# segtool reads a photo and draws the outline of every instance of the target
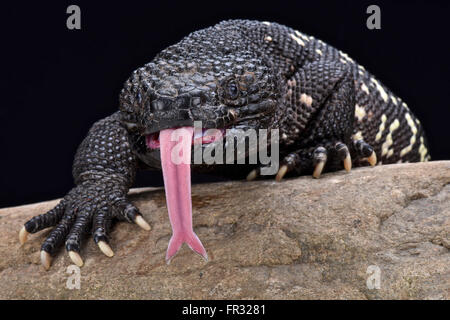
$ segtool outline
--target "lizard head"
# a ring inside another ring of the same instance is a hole
[[[200,121],[204,130],[212,128],[223,130],[237,128],[244,130],[251,129],[271,129],[276,123],[275,114],[280,88],[278,88],[278,75],[274,70],[269,60],[255,54],[254,50],[246,50],[240,40],[228,35],[211,36],[211,32],[217,34],[220,30],[208,28],[192,34],[177,44],[166,49],[157,55],[153,61],[134,71],[125,84],[120,96],[120,109],[124,123],[130,128],[134,128],[151,140],[151,146],[158,147],[159,131],[166,129],[194,125],[194,121]],[[223,39],[216,42],[211,38]]]

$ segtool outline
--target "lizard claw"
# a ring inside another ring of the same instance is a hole
[[[107,242],[103,241],[99,241],[97,245],[98,245],[99,249],[107,256],[109,257],[113,257],[114,255],[114,253],[110,246],[109,246]]]
[[[52,259],[49,253],[43,250],[41,250],[40,255],[41,260],[41,264],[42,264],[45,270],[49,270],[49,267],[50,269]]]
[[[72,262],[78,266],[78,267],[82,267],[84,263],[81,257],[77,252],[73,251],[69,251],[68,253],[70,258],[71,258]]]
[[[23,226],[19,233],[19,240],[21,245],[22,245],[27,241],[29,233],[27,231],[25,227],[26,226]]]
[[[347,155],[343,161],[345,170],[348,172],[350,172],[352,167],[352,163],[350,154],[347,154]]]
[[[314,169],[313,173],[313,177],[317,179],[321,177],[320,176],[323,170],[325,163],[325,161],[319,161],[321,162],[317,163]]]
[[[367,159],[367,160],[370,164],[371,166],[375,166],[377,162],[377,157],[375,152],[373,150],[372,153]]]
[[[257,169],[252,170],[247,176],[246,179],[248,181],[252,181],[256,179],[259,175],[259,170]]]
[[[147,231],[150,231],[151,229],[150,225],[148,224],[140,214],[137,214],[134,221],[138,226]]]
[[[287,165],[282,165],[279,169],[275,179],[276,179],[277,182],[280,182],[288,171],[288,169],[289,169]]]

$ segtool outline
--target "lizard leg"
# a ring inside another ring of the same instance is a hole
[[[299,174],[312,173],[314,178],[318,178],[324,170],[331,171],[344,169],[350,172],[352,165],[352,157],[355,161],[363,158],[372,163],[376,162],[376,157],[371,146],[363,141],[353,142],[352,135],[354,130],[355,108],[355,81],[352,73],[345,64],[332,61],[320,61],[309,64],[298,70],[287,83],[286,103],[288,116],[284,120],[287,131],[283,132],[281,141],[289,151],[282,160],[275,180],[279,181],[290,172]],[[257,178],[259,170],[251,172],[247,178],[249,180]]]
[[[90,233],[102,252],[108,256],[113,256],[113,252],[109,245],[108,231],[113,219],[117,219],[135,223],[145,230],[150,230],[150,226],[145,221],[139,211],[127,198],[127,192],[134,179],[137,161],[130,147],[128,132],[121,124],[117,114],[113,115],[94,124],[86,138],[80,146],[75,157],[73,172],[76,185],[53,209],[46,213],[35,217],[26,222],[19,234],[20,243],[26,242],[29,233],[34,233],[49,227],[54,227],[41,246],[41,260],[45,269],[50,268],[51,258],[64,243],[72,261],[79,266],[83,265],[83,261],[80,255],[82,241],[85,235]]]

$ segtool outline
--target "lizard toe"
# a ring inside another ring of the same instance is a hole
[[[317,147],[313,152],[313,167],[314,165],[313,177],[317,179],[319,178],[323,170],[327,160],[327,150],[323,147]]]
[[[19,233],[19,241],[22,246],[27,240],[29,234],[35,233],[47,228],[54,226],[60,221],[65,211],[66,204],[65,200],[61,200],[54,208],[43,214],[34,217],[27,221],[21,229]]]
[[[75,219],[74,210],[73,206],[69,206],[65,211],[64,215],[53,230],[49,234],[44,241],[41,246],[41,262],[45,270],[49,270],[51,263],[51,257],[55,252],[63,243],[69,233],[71,228],[74,223]]]
[[[87,206],[80,210],[80,214],[77,216],[75,221],[67,237],[65,242],[65,246],[70,258],[76,265],[80,267],[84,264],[82,259],[80,255],[79,256],[82,241],[84,236],[87,234],[92,224],[93,207]]]
[[[377,162],[377,156],[372,146],[368,144],[363,140],[356,140],[352,143],[354,144],[354,148],[356,151],[360,160],[367,161],[371,166],[375,166]]]
[[[350,153],[348,148],[345,144],[341,142],[337,142],[334,147],[334,149],[338,157],[343,163],[344,167],[347,172],[351,171],[352,166],[352,162]]]
[[[113,206],[113,210],[115,214],[115,216],[121,220],[123,220],[134,223],[144,230],[149,231],[151,230],[151,226],[145,220],[137,207],[127,200],[123,199],[117,203]]]
[[[284,157],[284,158],[280,166],[275,178],[276,181],[279,182],[285,177],[285,175],[291,172],[295,169],[299,174],[300,172],[301,167],[299,164],[300,158],[298,154],[296,153],[291,153]]]
[[[114,256],[114,252],[109,245],[109,237],[108,233],[112,222],[111,217],[108,210],[104,209],[96,213],[93,220],[93,241],[97,244],[99,248],[106,256],[110,257]]]

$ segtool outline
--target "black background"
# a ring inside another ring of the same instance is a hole
[[[216,300],[212,301],[198,300],[81,300],[15,300],[11,301],[1,300],[0,305],[2,311],[10,309],[12,314],[19,309],[24,317],[35,317],[35,310],[40,308],[45,309],[56,309],[78,310],[89,308],[89,315],[95,318],[102,318],[114,316],[127,310],[132,310],[137,314],[146,314],[151,310],[152,314],[164,314],[165,318],[186,319],[208,319],[208,315],[191,315],[183,316],[183,309],[190,306],[197,307],[216,307],[216,313],[212,319],[276,319],[285,318],[289,315],[296,314],[308,314],[313,314],[318,318],[330,318],[331,311],[334,318],[358,319],[369,311],[374,318],[386,318],[386,310],[389,309],[389,314],[397,318],[403,317],[410,318],[427,308],[436,312],[441,309],[443,315],[447,306],[446,301],[426,300],[403,300],[399,301],[387,300],[374,300],[370,301],[364,300],[330,300],[326,301],[322,300]],[[235,315],[226,313],[227,305],[264,305],[266,310],[264,315],[245,314]]]
[[[0,207],[29,203],[63,196],[72,186],[71,165],[76,149],[93,122],[114,112],[118,107],[118,95],[123,83],[133,70],[151,60],[157,52],[178,41],[190,32],[230,18],[245,18],[278,22],[315,36],[347,53],[370,71],[394,92],[403,99],[421,120],[427,133],[433,160],[450,159],[449,29],[450,2],[424,1],[256,1],[158,2],[150,1],[73,1],[66,1],[2,4],[1,28],[2,38],[2,89],[0,113]],[[81,30],[67,30],[66,25],[66,9],[71,3],[81,6]],[[372,3],[381,7],[381,30],[368,30],[366,26],[366,9]],[[160,172],[139,173],[137,186],[162,185]],[[204,181],[205,177],[197,177],[194,181]]]

